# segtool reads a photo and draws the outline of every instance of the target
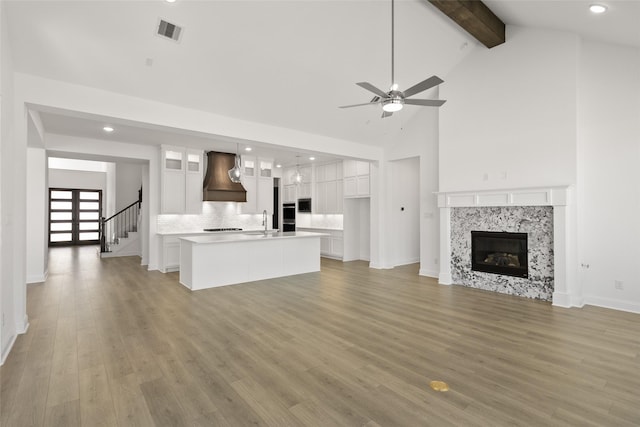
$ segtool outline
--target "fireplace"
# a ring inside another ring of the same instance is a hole
[[[528,277],[528,248],[527,233],[496,232],[480,231],[471,231],[471,246],[472,270],[477,271],[526,278]]]

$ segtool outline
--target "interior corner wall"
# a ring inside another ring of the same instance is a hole
[[[640,59],[640,49],[585,41],[582,46],[579,76],[578,133],[578,263],[584,266],[579,269],[585,303],[636,312],[640,312],[640,247],[637,243],[640,238],[640,224],[637,219],[640,208]]]
[[[478,47],[464,58],[445,78],[445,83],[440,86],[440,96],[448,101],[440,109],[439,176],[439,191],[460,191],[576,184],[576,159],[577,71],[580,46],[578,35],[563,32],[507,26],[507,42],[491,49]]]

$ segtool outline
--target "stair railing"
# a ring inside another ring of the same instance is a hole
[[[100,252],[111,252],[111,246],[118,243],[121,238],[127,237],[128,233],[137,231],[138,223],[138,218],[141,207],[142,197],[140,189],[139,194],[139,199],[108,218],[101,217],[100,222],[99,236],[100,240]]]

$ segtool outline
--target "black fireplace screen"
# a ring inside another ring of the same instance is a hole
[[[472,252],[471,256],[472,260],[472,270],[518,277],[528,277],[528,254],[527,233],[521,233],[496,232],[478,231],[472,231]]]

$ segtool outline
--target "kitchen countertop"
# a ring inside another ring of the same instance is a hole
[[[317,230],[322,230],[339,231],[343,231],[343,229],[342,228],[338,228],[320,227],[313,227],[299,226],[298,229]]]
[[[197,231],[182,231],[160,232],[155,233],[161,236],[186,236],[205,235],[232,234],[239,234],[260,232],[264,231],[263,227],[258,229],[235,230],[221,231],[202,231],[204,230]],[[268,229],[267,232],[271,232],[278,231],[273,229]]]
[[[199,235],[191,237],[182,237],[181,240],[195,244],[222,243],[250,241],[280,239],[301,238],[320,237],[326,235],[322,233],[306,232],[302,231],[292,232],[275,232],[267,233],[266,235],[259,231],[254,230],[254,231],[248,233],[236,232],[213,232],[206,235]]]

